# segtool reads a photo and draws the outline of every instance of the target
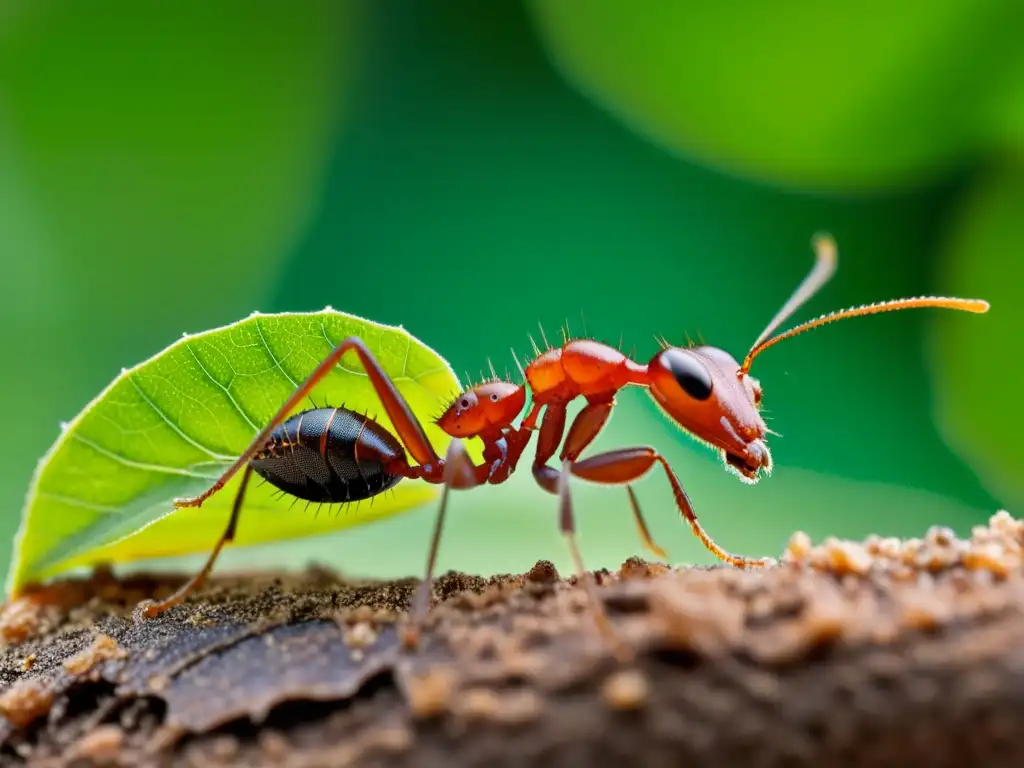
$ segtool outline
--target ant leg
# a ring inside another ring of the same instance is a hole
[[[526,430],[533,431],[536,427],[536,423],[543,405],[534,402],[532,405],[530,410],[522,423],[521,428]]]
[[[574,461],[594,441],[608,421],[615,401],[588,403],[578,414],[571,425],[560,455],[560,459]],[[553,424],[549,425],[547,413],[543,422],[533,471],[535,478],[540,485],[551,493],[558,493],[559,472],[546,464],[561,439],[564,427],[564,407],[552,417]],[[627,486],[631,509],[643,544],[650,552],[663,559],[668,559],[664,549],[654,542],[641,512],[632,487]]]
[[[663,559],[669,559],[666,551],[655,542],[652,538],[642,513],[632,485],[627,485],[626,488],[635,522],[637,526],[640,537],[645,547],[656,556]]]
[[[566,539],[579,581],[585,588],[598,629],[609,639],[620,661],[628,661],[632,655],[613,629],[598,595],[594,578],[585,568],[576,538],[575,522],[570,487],[571,468],[577,456],[597,437],[609,418],[614,401],[588,403],[577,415],[570,428],[561,452],[562,472],[546,465],[564,434],[565,406],[548,407],[541,425],[533,471],[536,481],[545,489],[559,495],[559,527]],[[634,513],[642,525],[643,519],[637,506]]]
[[[627,662],[632,660],[633,655],[629,648],[625,646],[614,630],[598,594],[594,577],[585,568],[576,538],[575,522],[569,482],[571,475],[571,460],[566,459],[563,463],[563,469],[558,475],[559,507],[559,524],[562,533],[565,537],[573,560],[578,580],[582,583],[587,593],[594,619],[599,629],[611,643],[617,656],[621,662]]]
[[[271,420],[256,436],[242,454],[204,493],[192,498],[175,500],[175,507],[198,507],[208,498],[222,488],[252,457],[266,442],[272,431],[289,416],[319,382],[327,375],[348,351],[355,350],[401,441],[420,466],[437,464],[439,458],[427,438],[422,427],[405,400],[374,356],[360,338],[353,336],[345,339],[335,346],[307,378],[293,393]]]
[[[477,484],[476,469],[461,440],[455,437],[449,445],[445,458],[444,477],[444,484],[438,512],[436,519],[427,561],[425,577],[419,586],[412,600],[409,624],[403,636],[403,645],[409,649],[413,649],[418,645],[421,626],[429,609],[436,559],[447,509],[449,490],[471,488]]]
[[[139,603],[132,615],[137,620],[153,618],[182,603],[187,596],[203,585],[224,545],[233,540],[245,494],[252,472],[252,465],[248,464],[243,474],[239,489],[234,501],[228,524],[201,570],[190,580],[172,595],[161,601],[145,600]]]
[[[539,431],[537,446],[532,470],[536,482],[543,488],[553,494],[558,494],[558,471],[548,466],[547,462],[555,453],[564,435],[566,416],[566,406],[562,404],[551,404],[546,407]]]
[[[657,463],[661,464],[671,485],[677,507],[689,524],[693,532],[710,552],[723,561],[742,568],[768,566],[770,561],[762,559],[750,559],[728,552],[715,543],[699,523],[696,513],[680,482],[664,457],[651,447],[636,447],[615,450],[572,463],[571,471],[574,475],[590,482],[613,485],[628,485],[643,476]]]

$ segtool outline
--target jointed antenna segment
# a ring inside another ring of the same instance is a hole
[[[780,342],[815,328],[844,319],[887,312],[918,308],[939,308],[978,313],[986,313],[990,304],[984,300],[929,296],[892,300],[863,305],[829,313],[799,325],[774,337],[768,338],[790,315],[810,298],[825,284],[835,271],[837,264],[837,251],[834,241],[826,235],[819,235],[815,241],[817,259],[814,267],[783,307],[770,322],[749,351],[740,369],[740,375],[748,372],[755,357],[768,348]]]

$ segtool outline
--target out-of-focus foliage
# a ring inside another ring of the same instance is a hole
[[[1020,407],[1021,373],[1021,352],[1024,342],[1024,167],[1011,165],[985,174],[956,216],[944,252],[944,269],[941,286],[946,292],[961,291],[986,296],[994,305],[986,322],[974,327],[942,318],[938,320],[929,350],[936,375],[938,418],[955,444],[961,447],[990,487],[1009,505],[1024,506],[1024,469],[1021,464],[1020,436],[1024,434],[1024,410]]]
[[[1024,140],[1021,102],[1024,98],[1024,4],[1011,0],[914,0],[897,5],[881,0],[853,3],[804,2],[668,3],[657,0],[592,0],[529,0],[529,7],[554,58],[573,83],[632,126],[675,151],[748,176],[800,186],[845,188],[893,186],[935,179],[941,172],[1005,139]]]
[[[900,6],[812,4],[718,6],[453,0],[224,5],[180,4],[156,12],[104,0],[125,19],[71,4],[22,2],[3,6],[62,33],[12,39],[0,22],[0,228],[0,255],[22,289],[0,308],[11,334],[0,334],[1,358],[32,361],[32,372],[0,378],[5,402],[34,405],[8,414],[7,430],[21,441],[0,471],[0,493],[12,527],[35,460],[52,440],[57,421],[75,414],[125,364],[146,357],[181,333],[231,322],[251,311],[304,311],[327,305],[408,329],[461,370],[514,369],[509,346],[524,356],[539,319],[553,342],[562,323],[649,357],[659,333],[674,341],[700,336],[741,356],[809,266],[811,234],[830,230],[840,246],[840,273],[801,317],[852,304],[937,291],[993,299],[988,316],[916,312],[850,321],[786,342],[758,359],[777,468],[771,478],[749,488],[721,470],[720,460],[670,427],[641,391],[625,392],[595,450],[645,442],[665,451],[715,538],[744,555],[777,554],[794,527],[823,535],[914,534],[933,522],[966,529],[1009,501],[966,432],[937,429],[923,341],[938,320],[965,340],[945,351],[947,368],[975,377],[960,355],[987,325],[1010,321],[999,293],[961,277],[952,259],[971,260],[970,247],[951,251],[945,240],[982,163],[998,176],[1007,160],[996,149],[1019,145],[1024,129],[1024,46],[1018,46],[1020,2],[944,0]],[[509,484],[454,495],[439,566],[511,571],[544,556],[570,568],[557,528],[555,499],[536,488],[525,462]],[[302,544],[228,551],[223,563],[302,562],[310,553],[358,574],[410,573],[421,569],[435,504],[412,513]],[[584,555],[591,566],[610,565],[639,550],[622,490],[574,483]],[[681,522],[661,479],[653,475],[637,489],[657,539],[678,562],[710,558]],[[136,106],[151,110],[166,107],[152,123],[160,138],[139,149]],[[82,160],[103,154],[111,171],[82,176]],[[952,388],[943,410],[965,409]],[[854,191],[844,196],[819,194],[823,187]]]
[[[416,414],[438,413],[461,388],[446,361],[402,329],[382,325],[331,310],[316,313],[257,315],[222,328],[187,337],[118,377],[70,423],[39,466],[25,507],[7,591],[73,567],[204,552],[224,528],[242,476],[238,474],[200,507],[174,511],[173,501],[202,494],[247,446],[337,342],[352,335],[362,338]],[[270,483],[251,483],[234,542],[241,545],[293,538],[355,526],[399,512],[436,496],[436,488],[408,480],[371,504],[347,505],[323,516],[288,514],[295,500],[282,497]],[[395,435],[395,431],[356,356],[352,353],[318,384],[295,412],[307,409],[312,402],[340,404],[368,416]],[[430,422],[424,427],[437,452],[443,453],[449,437]]]

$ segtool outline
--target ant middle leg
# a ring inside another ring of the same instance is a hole
[[[583,451],[595,440],[607,422],[615,401],[589,403],[580,411],[570,427],[559,457],[563,463],[567,460],[575,462]],[[547,412],[542,423],[537,453],[533,469],[534,476],[539,485],[553,494],[559,495],[559,470],[548,466],[547,462],[553,455],[563,435],[565,414],[562,406],[561,413],[555,412],[549,423]],[[630,507],[641,540],[646,549],[659,558],[667,559],[667,552],[653,540],[631,485],[626,485]]]
[[[629,660],[631,653],[614,631],[596,589],[596,583],[585,567],[576,537],[575,519],[569,483],[573,464],[578,456],[596,438],[607,422],[614,404],[613,400],[588,403],[576,416],[566,437],[560,456],[562,463],[561,472],[547,465],[562,439],[565,422],[565,405],[548,406],[541,425],[537,452],[532,472],[539,485],[559,497],[559,527],[567,542],[578,579],[585,588],[599,630],[610,639],[617,656],[623,660]],[[663,555],[663,551],[652,540],[631,490],[630,497],[635,517],[643,539],[653,549]]]

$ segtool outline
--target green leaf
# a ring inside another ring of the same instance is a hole
[[[1010,510],[1024,504],[1024,474],[1020,471],[1019,440],[1024,428],[1024,412],[1015,403],[1019,385],[1018,352],[1024,332],[1024,305],[1020,298],[1020,287],[1024,278],[1024,264],[1018,255],[1024,248],[1024,166],[1007,166],[982,177],[960,208],[944,248],[940,291],[982,297],[993,304],[983,323],[958,322],[951,312],[934,318],[930,360],[934,374],[936,419],[950,444],[961,453],[993,494]]]
[[[9,593],[70,568],[208,551],[222,532],[240,475],[197,509],[173,510],[172,500],[201,493],[232,462],[334,345],[349,335],[361,336],[420,418],[434,414],[461,388],[447,362],[403,329],[378,324],[329,309],[317,313],[257,314],[229,326],[183,338],[144,363],[124,372],[71,422],[39,464],[27,498],[8,582]],[[354,526],[410,508],[434,496],[436,488],[419,481],[401,481],[391,494],[355,505],[324,507],[321,515],[280,497],[271,484],[251,483],[235,541],[238,546],[291,538]],[[312,392],[311,399],[366,412],[383,426],[394,430],[358,361],[347,356]],[[449,438],[431,422],[424,424],[428,437],[441,453]]]

